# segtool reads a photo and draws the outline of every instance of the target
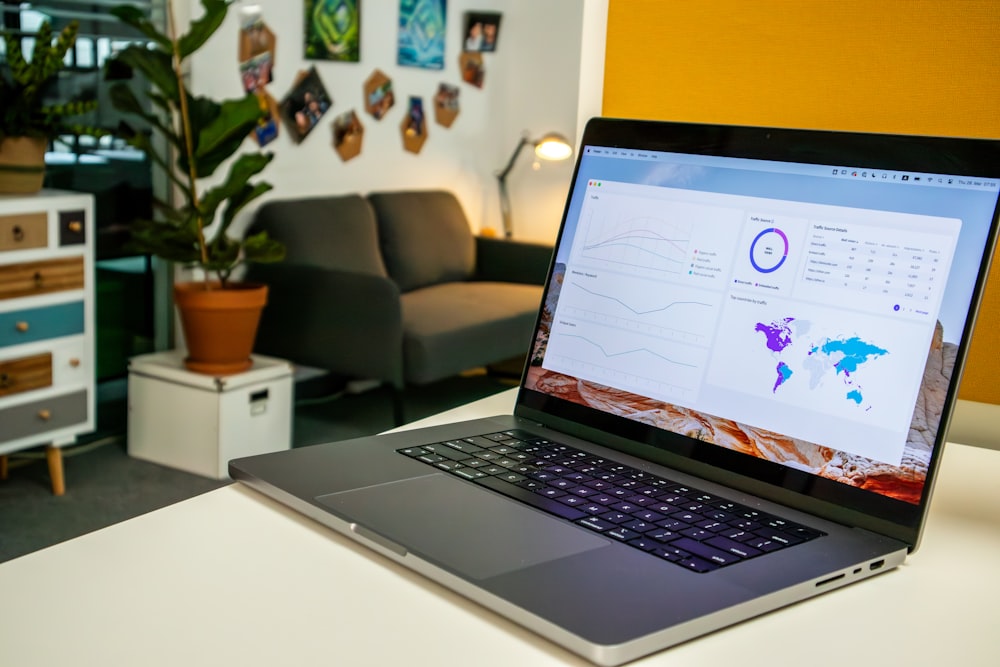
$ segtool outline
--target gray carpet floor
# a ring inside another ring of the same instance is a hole
[[[231,482],[201,477],[129,457],[125,440],[126,387],[125,381],[102,383],[98,393],[98,431],[94,436],[64,450],[66,493],[60,497],[53,496],[44,455],[38,449],[12,456],[8,479],[0,482],[0,563],[220,487]],[[310,386],[297,386],[292,445],[298,447],[378,433],[393,426],[391,393],[383,387],[360,393],[338,393],[315,383]],[[512,387],[512,382],[489,374],[453,378],[406,392],[404,399],[405,420],[415,420]]]

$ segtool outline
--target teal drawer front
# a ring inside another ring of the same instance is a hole
[[[84,329],[84,306],[82,301],[39,308],[29,309],[0,314],[0,347],[8,346],[82,333]]]

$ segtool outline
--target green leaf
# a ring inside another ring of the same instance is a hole
[[[263,231],[246,238],[243,243],[244,257],[246,262],[267,263],[272,263],[281,261],[285,259],[286,249],[284,245],[277,241],[268,237],[267,232]]]
[[[247,204],[274,188],[271,184],[262,182],[252,185],[247,184],[237,193],[229,197],[228,204],[224,210],[221,222],[221,228],[223,232],[229,228],[236,216]]]
[[[192,22],[190,31],[178,39],[179,52],[182,60],[196,51],[213,35],[223,22],[228,10],[228,2],[224,0],[201,0],[205,11],[202,17]]]
[[[269,154],[251,153],[242,155],[234,161],[224,182],[203,192],[200,200],[199,207],[204,219],[209,222],[214,220],[217,208],[225,201],[235,198],[241,202],[236,211],[251,199],[244,199],[254,193],[245,191],[249,188],[254,190],[248,183],[250,178],[262,171],[273,157]],[[221,238],[232,221],[232,217],[228,213],[214,235],[215,239]],[[254,197],[270,189],[270,185],[260,184],[264,189]]]
[[[187,227],[179,227],[173,224],[156,221],[140,220],[133,223],[131,231],[131,247],[139,252],[153,254],[167,260],[184,263],[195,263],[200,261],[200,255],[197,235],[192,235]]]
[[[196,98],[195,104],[190,107],[192,128],[195,138],[195,157],[199,170],[199,177],[206,177],[214,173],[217,167],[237,152],[244,141],[256,126],[263,112],[255,95],[250,94],[238,100],[226,100],[220,105],[204,98]]]
[[[146,19],[144,12],[132,5],[119,5],[109,10],[111,14],[123,22],[141,32],[168,52],[172,52],[172,45],[168,36],[158,31],[154,25]]]
[[[112,104],[118,111],[140,117],[165,136],[166,139],[179,149],[183,147],[180,140],[172,126],[165,124],[158,115],[147,112],[135,94],[126,83],[117,83],[110,88],[109,95]]]
[[[179,106],[179,97],[177,81],[170,55],[160,51],[148,49],[137,45],[132,45],[121,51],[115,59],[140,72],[148,79],[151,85],[159,91],[161,95],[170,100],[175,106]]]

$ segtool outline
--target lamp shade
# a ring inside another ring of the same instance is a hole
[[[496,174],[498,181],[501,209],[501,213],[505,237],[511,238],[512,234],[511,209],[506,183],[506,179],[523,148],[527,145],[533,146],[536,157],[547,160],[563,160],[569,158],[573,152],[572,146],[566,138],[557,133],[547,133],[537,140],[533,140],[525,133],[520,139],[505,167]]]
[[[573,152],[573,148],[564,137],[556,133],[550,133],[535,142],[534,148],[536,156],[543,159],[556,161],[569,158]]]

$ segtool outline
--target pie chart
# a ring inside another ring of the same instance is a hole
[[[781,229],[774,227],[762,230],[754,239],[750,246],[750,261],[753,267],[757,272],[767,274],[775,271],[782,266],[787,258],[789,247],[788,237]]]

